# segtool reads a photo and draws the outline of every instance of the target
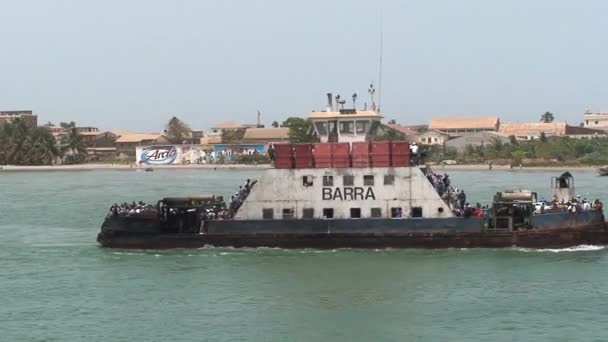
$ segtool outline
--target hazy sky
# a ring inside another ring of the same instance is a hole
[[[33,109],[42,123],[75,120],[78,124],[143,131],[160,131],[172,114],[182,118],[193,128],[205,128],[224,119],[255,123],[257,109],[261,111],[263,124],[323,108],[327,91],[348,97],[357,91],[360,103],[366,100],[369,81],[378,82],[379,34],[382,21],[384,36],[382,107],[385,116],[406,124],[427,123],[431,116],[471,115],[500,115],[503,120],[537,120],[546,109],[555,113],[557,120],[579,123],[585,109],[608,108],[608,23],[608,1],[513,0],[407,1],[312,0],[232,1],[153,1],[149,0],[59,1],[0,0],[0,109]]]

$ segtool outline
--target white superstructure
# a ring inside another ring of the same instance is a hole
[[[380,218],[439,218],[454,217],[452,210],[440,197],[419,167],[375,167],[370,168],[284,169],[270,169],[261,177],[236,214],[235,219],[285,219]]]

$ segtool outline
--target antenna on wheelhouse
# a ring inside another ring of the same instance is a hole
[[[382,81],[382,76],[383,54],[383,27],[382,16],[380,16],[380,31],[379,62],[379,67],[378,88],[378,101],[377,112],[380,113],[381,107],[381,103]]]
[[[368,91],[369,95],[370,93],[371,101],[371,109],[372,111],[376,111],[376,104],[374,100],[374,96],[376,91],[374,87],[373,82],[372,84],[371,82]]]

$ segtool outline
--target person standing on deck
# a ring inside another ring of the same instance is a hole
[[[418,166],[419,164],[419,158],[418,154],[419,150],[419,146],[415,143],[417,142],[414,142],[410,145],[411,159],[413,165]]]

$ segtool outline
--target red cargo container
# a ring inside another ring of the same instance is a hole
[[[391,164],[390,145],[390,141],[381,141],[377,142],[371,142],[371,163],[373,167],[389,167]]]
[[[352,150],[351,154],[352,160],[352,167],[371,167],[370,158],[370,142],[352,142]]]
[[[289,169],[294,167],[293,152],[293,148],[291,144],[274,144],[274,162],[275,168],[282,169]]]
[[[313,145],[314,167],[317,168],[331,168],[331,143],[315,143]]]
[[[391,165],[394,167],[402,167],[410,165],[410,152],[409,143],[406,141],[392,141],[391,144]]]
[[[294,154],[295,168],[314,168],[313,151],[313,144],[294,144],[293,147]]]
[[[332,167],[337,168],[347,168],[351,166],[350,159],[350,143],[331,143],[331,147]]]

